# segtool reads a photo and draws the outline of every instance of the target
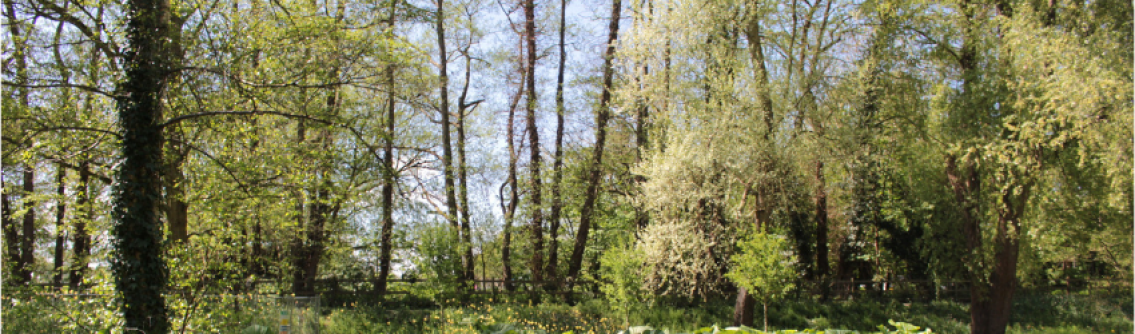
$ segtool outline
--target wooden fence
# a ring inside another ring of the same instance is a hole
[[[810,298],[823,295],[836,299],[859,299],[863,298],[923,301],[941,299],[968,302],[970,297],[969,283],[962,281],[902,280],[853,280],[817,281],[797,281],[796,298]],[[562,281],[506,280],[490,278],[473,280],[471,288],[467,293],[473,295],[566,295],[593,294],[597,293],[597,281],[577,281],[573,283]],[[389,296],[409,295],[419,287],[414,286],[432,282],[418,279],[388,279],[387,292],[377,292],[377,278],[335,278],[316,279],[316,294],[334,299],[349,296],[365,299]],[[1133,282],[1116,280],[1065,280],[1053,286],[1019,288],[1017,294],[1086,292],[1090,294],[1131,294]],[[238,293],[262,295],[287,294],[291,287],[288,282],[271,280],[246,281],[244,286],[225,291],[209,291],[210,294]],[[51,284],[37,283],[31,285],[41,292],[66,294],[70,296],[104,296],[86,293],[82,290],[75,291],[65,290],[55,291]],[[6,294],[23,292],[17,287],[6,287]],[[512,289],[506,289],[506,283],[511,283]]]

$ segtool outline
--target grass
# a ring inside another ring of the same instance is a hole
[[[732,308],[731,299],[696,303],[660,302],[652,308],[641,308],[624,317],[616,313],[603,300],[588,300],[572,306],[561,303],[548,303],[533,305],[526,301],[500,301],[486,298],[469,303],[450,302],[447,306],[424,307],[417,305],[411,307],[372,305],[351,302],[323,308],[318,318],[322,333],[487,333],[511,329],[550,333],[615,333],[632,325],[648,325],[654,328],[683,332],[713,325],[731,326]],[[932,329],[936,333],[968,333],[969,316],[966,304],[954,302],[907,303],[869,300],[821,302],[811,300],[798,300],[769,305],[769,329],[838,329],[872,331],[892,319]],[[1085,333],[1129,333],[1133,331],[1131,295],[1097,296],[1058,293],[1022,295],[1016,299],[1008,333],[1076,334]],[[77,299],[69,301],[34,299],[13,300],[6,296],[3,311],[3,331],[17,333],[60,332],[88,332],[116,328],[119,323],[109,303],[92,299]],[[234,309],[231,302],[219,301],[201,308],[194,315],[190,332],[240,332],[256,325],[275,330],[273,313],[251,307]],[[761,319],[759,306],[753,319]]]
[[[614,333],[631,325],[644,325],[675,331],[690,331],[715,324],[723,326],[731,324],[732,304],[725,300],[681,306],[658,305],[653,308],[636,311],[629,315],[629,325],[600,300],[590,300],[575,306],[560,304],[543,304],[536,306],[520,303],[498,303],[480,302],[465,306],[456,306],[428,309],[389,309],[373,306],[346,307],[333,310],[324,319],[324,333],[480,333],[491,325],[559,333],[572,330],[576,333]],[[968,333],[969,316],[966,304],[954,302],[907,303],[863,300],[820,303],[816,301],[789,301],[769,306],[769,329],[841,329],[863,331],[875,331],[879,325],[893,319],[932,329],[937,333]],[[1132,333],[1132,296],[1111,297],[1055,294],[1022,296],[1016,300],[1008,333]]]

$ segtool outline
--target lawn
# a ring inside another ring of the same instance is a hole
[[[683,334],[714,325],[731,326],[732,306],[727,299],[693,303],[661,302],[650,308],[640,308],[625,314],[617,313],[602,300],[585,300],[574,305],[552,302],[535,305],[525,301],[506,301],[485,298],[465,303],[449,300],[441,306],[423,307],[408,307],[395,304],[365,304],[356,301],[323,306],[312,319],[319,323],[321,334],[356,333],[507,333],[509,329],[521,333],[615,333],[633,326],[647,326]],[[966,304],[952,301],[912,302],[862,300],[821,302],[813,300],[796,300],[769,305],[769,330],[848,330],[872,332],[893,320],[928,328],[935,333],[968,333],[968,316]],[[1132,295],[1098,296],[1058,293],[1024,295],[1016,298],[1009,333],[1132,333]],[[4,296],[3,331],[11,333],[118,333],[119,321],[108,309],[113,304],[104,298],[74,298],[67,300]],[[275,311],[261,297],[231,297],[204,299],[196,306],[170,303],[182,318],[173,319],[176,329],[185,328],[185,333],[274,333],[279,320]],[[301,333],[295,325],[293,321],[293,333]],[[184,317],[187,310],[193,310],[189,317]]]

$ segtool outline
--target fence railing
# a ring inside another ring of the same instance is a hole
[[[884,298],[922,300],[943,299],[966,302],[970,297],[969,282],[963,281],[905,280],[833,280],[829,281],[805,280],[797,282],[796,297],[825,295],[838,299],[865,298]],[[533,294],[556,295],[585,294],[594,292],[597,282],[586,280],[573,281],[531,280],[506,280],[494,278],[472,280],[470,286],[461,293],[473,295],[529,295]],[[316,294],[331,297],[354,295],[372,297],[408,295],[415,291],[415,285],[435,283],[427,280],[407,278],[387,279],[387,291],[377,291],[377,278],[339,278],[331,277],[316,280]],[[1067,279],[1052,285],[1018,287],[1018,293],[1086,292],[1090,294],[1128,294],[1133,290],[1132,282],[1120,280],[1088,279]],[[244,286],[222,291],[206,291],[205,294],[246,293],[266,295],[272,294],[287,295],[290,291],[290,283],[262,279],[244,282]],[[39,293],[57,294],[75,297],[97,297],[110,295],[88,293],[84,290],[72,290],[66,287],[58,290],[50,284],[30,284]],[[22,293],[20,288],[7,287],[5,293]],[[170,293],[194,293],[175,289]]]
[[[830,297],[839,299],[860,298],[891,298],[924,300],[943,299],[968,302],[970,298],[970,283],[966,281],[905,280],[841,280],[825,281],[809,280],[799,281],[797,293],[811,295],[822,295],[826,294]],[[1090,294],[1130,294],[1133,288],[1131,281],[1096,279],[1066,279],[1056,284],[1041,286],[1019,286],[1017,294],[1064,292],[1068,293],[1079,292],[1086,292]]]

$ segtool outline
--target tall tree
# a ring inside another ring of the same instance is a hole
[[[54,248],[53,267],[54,275],[53,273],[52,283],[54,287],[58,288],[62,286],[63,275],[65,232],[66,231],[64,220],[66,208],[65,203],[65,187],[66,171],[61,165],[56,168],[57,175],[56,180],[57,185],[56,192],[56,217],[55,221],[56,229],[56,236]]]
[[[545,275],[552,280],[560,280],[557,273],[558,261],[559,232],[563,202],[561,193],[563,158],[564,114],[565,113],[563,92],[566,57],[565,44],[566,22],[566,0],[561,0],[560,5],[559,32],[559,60],[557,75],[555,99],[556,107],[556,133],[553,163],[552,200],[550,211],[550,235],[549,256]]]
[[[502,276],[506,290],[511,292],[515,288],[512,282],[513,276],[511,261],[511,246],[512,228],[514,224],[516,211],[519,204],[519,194],[518,171],[517,165],[519,156],[518,147],[516,143],[515,124],[516,112],[519,102],[525,91],[524,81],[527,76],[527,67],[525,63],[523,41],[518,49],[517,65],[520,82],[517,86],[517,91],[513,96],[509,106],[506,127],[506,132],[509,154],[508,173],[506,181],[501,187],[502,191],[506,184],[509,189],[509,199],[506,207],[502,208],[504,214],[505,224],[502,233]],[[505,202],[502,193],[501,198],[503,206]]]
[[[536,120],[537,99],[535,73],[537,54],[536,42],[535,5],[534,0],[524,0],[525,30],[525,36],[527,43],[527,76],[526,81],[527,89],[526,108],[527,132],[529,137],[530,157],[529,168],[530,172],[531,192],[530,196],[532,205],[530,209],[532,213],[532,221],[530,225],[533,247],[531,256],[530,269],[534,281],[543,281],[543,248],[544,244],[543,225],[542,181],[540,176],[541,170],[541,159],[539,139],[539,133]]]
[[[384,139],[383,163],[382,210],[382,222],[379,271],[378,283],[376,289],[379,293],[384,294],[387,290],[387,281],[390,274],[391,253],[392,249],[394,222],[393,214],[394,206],[394,189],[397,178],[394,162],[394,145],[396,114],[396,91],[395,87],[396,73],[395,63],[386,65],[386,76],[387,92],[385,109],[386,113]],[[393,33],[397,8],[399,1],[391,1],[390,14],[387,28]]]
[[[458,205],[455,194],[452,145],[450,115],[448,96],[448,54],[446,48],[446,42],[444,6],[444,0],[436,0],[437,7],[435,20],[438,48],[439,101],[442,131],[442,146],[443,152],[442,159],[447,212],[447,221],[456,229],[458,225]]]
[[[469,208],[466,145],[466,116],[481,101],[467,102],[467,97],[472,70],[471,66],[472,60],[469,53],[469,46],[461,47],[461,53],[465,61],[464,83],[458,99],[457,128],[457,143],[458,165],[457,169],[458,185],[458,197],[460,212],[461,239],[464,246],[462,257],[464,266],[463,271],[464,279],[470,282],[475,279],[475,260],[473,254],[472,234]]]
[[[1061,155],[1103,156],[1108,144],[1097,145],[1114,116],[1130,123],[1130,62],[1113,57],[1130,57],[1130,48],[1116,46],[1130,43],[1131,29],[1108,30],[1130,26],[1131,19],[1127,17],[1116,27],[1081,30],[1053,23],[1047,7],[1028,2],[1000,1],[991,4],[962,0],[946,16],[960,33],[960,47],[950,47],[944,56],[959,85],[940,98],[948,103],[932,106],[944,117],[934,128],[941,151],[938,162],[946,187],[952,194],[952,204],[961,208],[957,220],[965,245],[963,274],[970,285],[970,330],[975,334],[1004,333],[1012,312],[1012,299],[1018,284],[1018,264],[1030,217],[1028,212],[1037,206],[1035,191],[1058,192],[1063,187],[1043,184],[1047,173],[1077,173],[1058,167]],[[1056,8],[1058,22],[1062,13],[1103,17],[1115,12],[1132,13],[1129,2],[1109,2],[1089,10],[1074,7]],[[1068,53],[1100,55],[1072,61],[1063,55]],[[1078,95],[1071,102],[1069,91],[1110,93]]]
[[[122,299],[124,326],[150,333],[167,333],[170,326],[162,293],[166,287],[168,273],[166,265],[161,256],[162,224],[159,217],[158,202],[162,197],[160,186],[162,135],[160,124],[162,117],[162,94],[171,71],[167,49],[171,28],[169,0],[133,0],[127,2],[127,48],[125,54],[125,80],[120,85],[121,96],[118,100],[119,123],[122,128],[121,154],[124,159],[117,171],[114,199],[112,238],[113,254],[111,265],[115,278],[116,291]]]
[[[6,264],[14,266],[19,260],[18,235],[16,228],[15,220],[11,207],[10,192],[5,190],[0,198],[2,201],[2,217],[4,241],[5,245],[4,258]],[[8,270],[15,267],[4,267]]]
[[[20,237],[20,258],[15,271],[19,278],[19,282],[28,283],[32,283],[32,272],[34,267],[35,259],[34,253],[36,240],[35,235],[36,229],[35,225],[36,219],[36,203],[33,199],[35,192],[35,171],[33,162],[29,162],[24,166],[23,177],[23,206],[26,212],[23,218]]]
[[[587,182],[588,182],[583,205],[580,212],[581,217],[572,252],[569,265],[568,277],[574,280],[578,278],[582,266],[583,256],[587,244],[594,213],[594,208],[598,197],[604,150],[606,139],[607,124],[610,118],[610,108],[612,93],[614,89],[614,65],[616,45],[618,38],[620,17],[622,10],[621,0],[613,0],[611,6],[611,15],[608,27],[607,47],[604,55],[602,87],[596,121],[596,143],[593,149]]]
[[[69,279],[69,286],[74,289],[81,287],[89,261],[91,246],[91,237],[87,229],[87,223],[93,220],[93,207],[90,202],[90,161],[85,155],[79,167],[79,181],[77,188],[76,210],[80,212],[76,218],[72,233],[72,264]]]
[[[23,173],[23,204],[27,212],[24,217],[19,233],[17,233],[14,224],[10,225],[11,229],[4,231],[10,235],[9,251],[16,250],[11,255],[14,265],[13,269],[16,284],[30,283],[31,273],[31,262],[34,261],[34,256],[31,252],[34,246],[34,222],[35,218],[34,203],[27,198],[34,192],[34,171],[30,161],[26,163]],[[21,27],[21,21],[17,20],[13,0],[4,1],[10,36],[14,43],[14,54],[16,83],[20,86],[16,90],[17,107],[21,110],[25,110],[30,107],[28,83],[29,85],[27,34],[22,34]],[[20,143],[29,147],[31,143]]]

